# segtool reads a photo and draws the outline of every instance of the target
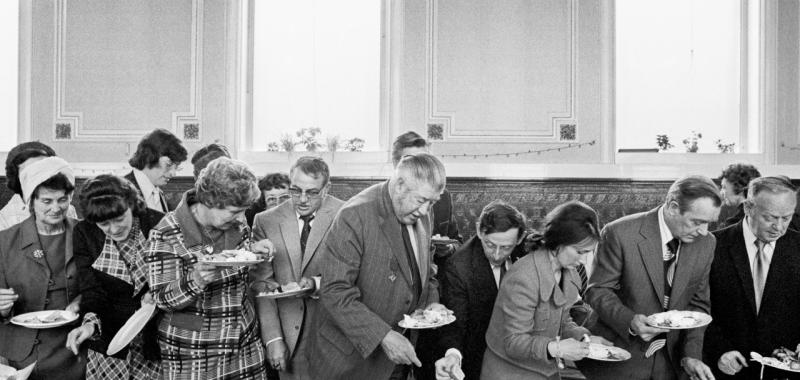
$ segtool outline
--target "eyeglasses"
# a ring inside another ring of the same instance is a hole
[[[270,196],[265,198],[265,203],[270,204],[276,204],[281,203],[291,197],[291,195],[287,194],[280,194],[282,195],[274,196]]]
[[[295,187],[290,187],[288,191],[290,195],[294,198],[301,198],[302,195],[305,194],[307,198],[312,199],[319,198],[322,194],[322,190],[316,189],[303,190]]]

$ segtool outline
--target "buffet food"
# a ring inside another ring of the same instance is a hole
[[[419,309],[414,311],[411,315],[404,315],[403,321],[401,321],[400,326],[406,328],[430,328],[452,323],[455,319],[452,311],[447,309],[439,309],[435,310],[427,309]]]

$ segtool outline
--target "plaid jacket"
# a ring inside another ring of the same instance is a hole
[[[253,339],[247,335],[253,334],[256,324],[254,308],[247,295],[248,267],[224,269],[203,289],[192,279],[193,266],[204,253],[205,246],[195,237],[187,236],[184,231],[197,228],[181,224],[197,223],[192,219],[185,197],[178,209],[166,215],[150,234],[148,251],[145,260],[148,264],[148,278],[156,303],[164,312],[159,322],[159,341],[162,352],[162,359],[169,360],[188,356],[207,356],[236,353],[244,342],[242,338]],[[244,224],[237,229],[230,230],[225,234],[239,234],[240,238],[226,241],[236,241],[240,243],[225,249],[236,249],[249,246],[250,229]]]

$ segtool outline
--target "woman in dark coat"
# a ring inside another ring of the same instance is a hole
[[[74,186],[74,177],[68,163],[59,157],[48,157],[26,166],[20,174],[23,200],[28,204],[31,214],[29,218],[0,233],[0,355],[8,359],[11,366],[20,369],[37,362],[29,379],[83,379],[85,368],[85,351],[76,356],[64,347],[71,327],[67,326],[43,329],[29,329],[9,322],[14,316],[26,313],[47,310],[67,310],[77,314],[79,300],[75,261],[72,254],[72,231],[77,221],[66,216]]]
[[[83,342],[89,347],[87,369],[87,379],[153,379],[159,377],[160,364],[154,319],[148,324],[143,332],[133,340],[127,348],[110,357],[105,354],[109,344],[117,332],[144,302],[152,303],[147,282],[147,268],[143,258],[150,229],[160,221],[164,214],[147,207],[136,188],[126,179],[112,175],[100,175],[86,182],[80,192],[80,203],[85,219],[77,224],[74,230],[74,255],[78,268],[82,311],[97,317],[94,321],[84,317],[84,323],[70,333],[67,346],[76,352]]]

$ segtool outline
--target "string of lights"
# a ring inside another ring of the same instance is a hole
[[[466,158],[470,157],[474,159],[481,157],[485,158],[494,157],[513,157],[511,156],[517,157],[521,155],[535,154],[540,155],[543,153],[554,151],[559,151],[570,149],[577,149],[586,146],[590,146],[595,144],[597,140],[592,140],[592,141],[580,143],[570,143],[562,146],[552,147],[541,149],[533,149],[522,151],[503,153],[468,154],[439,154],[438,157]]]

